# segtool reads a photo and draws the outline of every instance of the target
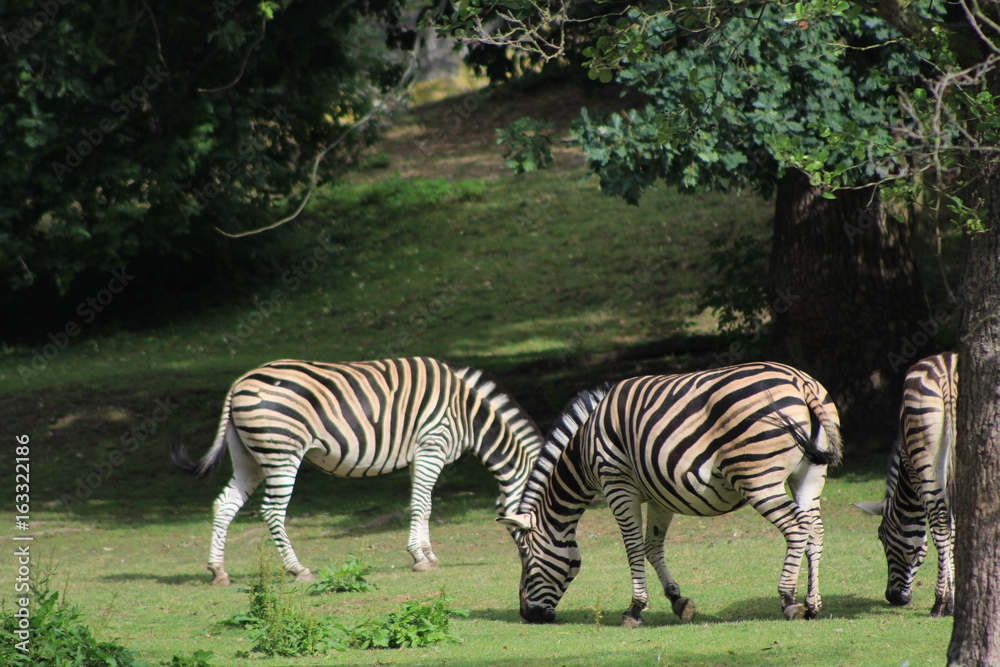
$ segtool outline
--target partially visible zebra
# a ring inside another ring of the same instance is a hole
[[[868,501],[855,503],[860,509],[883,517],[878,533],[886,555],[888,567],[886,598],[892,605],[906,605],[912,601],[911,587],[916,572],[927,555],[926,525],[928,524],[938,553],[938,572],[932,616],[952,615],[954,588],[952,492],[957,395],[957,356],[951,352],[922,359],[909,369],[905,378],[900,418],[900,432],[891,454],[885,497],[879,502]]]
[[[478,370],[452,367],[432,358],[414,358],[350,363],[327,363],[287,360],[271,362],[243,375],[233,384],[227,396],[214,445],[196,466],[182,449],[173,448],[174,465],[188,473],[201,474],[220,465],[228,446],[234,469],[232,479],[214,503],[214,524],[208,564],[215,585],[229,585],[223,562],[226,535],[231,521],[261,481],[266,485],[261,511],[287,570],[299,580],[311,580],[311,572],[297,560],[285,530],[285,516],[298,469],[304,459],[328,473],[343,477],[375,476],[409,466],[412,476],[410,533],[407,547],[417,571],[437,568],[438,560],[431,548],[428,528],[433,488],[442,468],[470,450],[493,472],[501,489],[496,508],[501,515],[515,510],[544,437],[518,404]]]
[[[638,377],[579,394],[557,420],[529,480],[517,514],[498,519],[515,530],[521,559],[520,614],[527,622],[553,622],[557,604],[580,569],[581,558],[576,538],[577,523],[595,495],[603,491],[622,533],[632,575],[632,601],[623,618],[623,626],[638,626],[648,602],[643,556],[652,564],[675,613],[686,623],[692,619],[696,609],[669,574],[664,561],[665,535],[674,515],[716,516],[748,504],[780,530],[788,546],[779,584],[781,606],[787,619],[816,617],[821,607],[817,574],[824,539],[819,507],[828,465],[839,463],[841,452],[838,414],[826,391],[816,380],[793,368],[775,363],[752,363],[709,371],[678,375]],[[802,555],[809,559],[809,587],[804,606],[795,602]],[[641,505],[647,503],[645,537]],[[794,497],[785,494],[786,481]]]

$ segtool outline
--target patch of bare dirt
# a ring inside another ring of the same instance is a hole
[[[465,179],[501,177],[513,173],[504,163],[501,149],[497,144],[497,131],[526,116],[554,123],[554,167],[558,169],[583,166],[584,160],[581,153],[566,146],[570,123],[578,117],[581,108],[616,111],[627,108],[634,100],[622,99],[616,87],[584,87],[574,82],[557,82],[523,90],[512,86],[488,87],[413,108],[392,121],[390,128],[377,147],[391,158],[390,170],[405,177],[418,175],[427,178]]]

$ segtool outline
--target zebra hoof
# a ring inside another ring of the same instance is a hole
[[[316,578],[311,571],[307,568],[305,568],[297,573],[295,577],[296,583],[308,583],[315,582]]]
[[[213,580],[211,581],[211,585],[219,587],[224,587],[232,585],[228,576],[228,575],[221,566],[214,566],[210,565],[206,568],[213,574]]]
[[[416,572],[429,571],[439,569],[440,566],[438,562],[426,561],[418,561],[412,566],[412,570]]]
[[[643,622],[641,615],[635,617],[631,616],[627,613],[623,614],[622,627],[631,628],[637,628],[641,626]]]
[[[783,612],[787,620],[791,621],[803,619],[807,617],[807,611],[805,605],[801,604],[793,604],[784,608]]]
[[[678,617],[682,623],[690,623],[694,618],[696,611],[695,605],[691,599],[684,597],[676,599],[672,604],[673,611]]]

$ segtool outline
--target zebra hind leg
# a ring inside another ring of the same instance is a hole
[[[935,590],[935,602],[930,613],[931,617],[949,616],[953,615],[954,607],[954,579],[953,550],[953,520],[947,506],[942,502],[928,511],[928,521],[930,525],[930,529],[938,554],[938,572]]]
[[[310,570],[301,565],[290,543],[285,525],[287,509],[300,461],[299,459],[293,459],[280,466],[276,466],[268,470],[265,483],[265,496],[261,508],[261,513],[281,556],[285,569],[295,576],[297,582],[309,582],[315,579]]]
[[[260,464],[240,445],[234,446],[230,442],[230,451],[233,459],[234,473],[232,478],[213,504],[213,530],[207,568],[213,574],[212,586],[227,586],[231,583],[223,565],[228,528],[236,515],[260,483],[264,476]]]

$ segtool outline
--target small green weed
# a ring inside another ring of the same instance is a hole
[[[383,619],[377,621],[371,620],[358,625],[350,631],[350,642],[352,647],[364,649],[375,648],[394,648],[427,646],[446,641],[457,641],[450,631],[450,616],[454,615],[467,617],[469,612],[450,608],[449,604],[452,600],[442,590],[439,595],[424,602],[405,602],[399,612],[391,612]]]
[[[93,665],[114,665],[118,667],[138,667],[147,665],[130,650],[114,642],[103,642],[96,639],[89,628],[80,622],[80,611],[61,600],[58,591],[49,590],[48,575],[41,577],[32,587],[32,604],[29,608],[28,627],[24,628],[21,618],[14,616],[16,612],[3,609],[0,621],[0,643],[11,648],[0,653],[0,667],[19,667],[29,665],[36,667],[89,667]]]
[[[293,656],[312,655],[346,648],[344,630],[326,619],[313,618],[301,609],[293,592],[285,591],[284,573],[260,546],[257,550],[257,561],[251,577],[249,613],[245,616],[231,617],[226,624],[244,625],[250,628],[250,638],[253,643],[253,651],[270,655]]]
[[[362,563],[353,555],[349,555],[343,566],[337,570],[330,570],[323,568],[317,569],[316,574],[319,580],[308,587],[309,594],[317,595],[325,593],[348,592],[365,592],[376,589],[377,585],[367,581],[365,577],[371,570],[370,566]]]
[[[174,655],[172,659],[169,663],[162,663],[168,667],[211,667],[210,659],[213,655],[213,651],[200,650],[196,650],[188,657]]]
[[[515,174],[521,175],[550,167],[553,162],[552,148],[553,138],[548,134],[554,127],[554,123],[542,121],[528,117],[522,117],[505,128],[496,130],[498,136],[496,144],[503,147],[503,153],[507,166],[513,170]]]

